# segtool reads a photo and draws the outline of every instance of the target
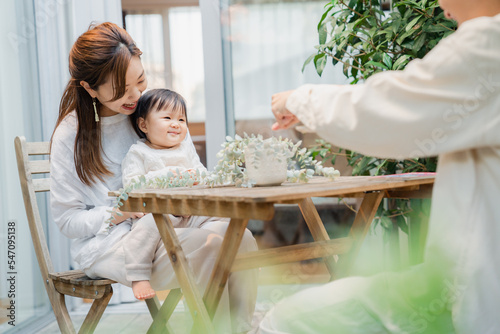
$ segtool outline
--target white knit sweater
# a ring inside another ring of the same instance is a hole
[[[103,154],[107,167],[114,175],[104,178],[104,182],[98,181],[90,187],[82,183],[77,175],[74,162],[74,146],[77,128],[77,115],[73,112],[66,117],[57,128],[53,137],[51,152],[51,209],[53,218],[62,233],[73,240],[71,248],[72,259],[77,262],[82,269],[88,268],[99,255],[103,253],[125,234],[130,230],[130,223],[125,222],[114,227],[109,234],[96,234],[108,225],[104,222],[111,216],[107,211],[112,209],[114,198],[108,197],[108,192],[122,187],[121,168],[121,163],[129,148],[138,138],[133,129],[127,116],[120,114],[109,117],[102,117],[100,121]]]

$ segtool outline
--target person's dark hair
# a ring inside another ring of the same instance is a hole
[[[134,129],[140,138],[147,139],[146,134],[139,128],[138,123],[139,118],[146,119],[149,113],[153,111],[158,111],[166,109],[171,110],[175,110],[184,114],[187,123],[187,110],[184,98],[179,94],[168,89],[152,89],[143,94],[138,101],[136,111],[130,116],[130,120]]]
[[[114,88],[113,102],[124,96],[126,88],[126,73],[132,57],[141,55],[142,53],[130,36],[124,29],[113,23],[106,22],[98,25],[91,24],[88,30],[79,37],[73,45],[69,55],[69,70],[71,77],[64,91],[59,108],[59,114],[54,131],[68,114],[75,110],[78,123],[78,127],[74,147],[74,158],[77,175],[83,183],[90,186],[98,179],[103,181],[103,177],[112,174],[106,166],[102,156],[100,122],[96,122],[94,112],[92,98],[79,82],[83,81],[87,82],[91,88],[95,90],[109,79],[111,80]],[[101,105],[98,101],[97,106],[99,112]]]

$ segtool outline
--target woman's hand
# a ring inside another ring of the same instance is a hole
[[[137,218],[141,218],[146,215],[146,213],[140,212],[124,212],[116,208],[112,210],[116,212],[114,214],[113,212],[114,221],[113,219],[113,224],[117,225],[130,218],[134,219]],[[118,212],[122,214],[121,216],[117,214]]]
[[[293,92],[293,90],[289,90],[291,91],[287,91],[275,94],[272,97],[272,111],[275,117],[277,122],[272,125],[272,130],[277,130],[286,129],[290,127],[295,124],[300,123],[296,116],[291,113],[286,107],[286,103],[288,98]]]

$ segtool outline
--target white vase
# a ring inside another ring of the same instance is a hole
[[[280,154],[266,154],[261,150],[259,151],[252,147],[247,147],[244,152],[245,156],[245,163],[247,176],[249,180],[253,180],[256,186],[268,186],[279,185],[285,181],[287,176],[287,158],[286,153]]]

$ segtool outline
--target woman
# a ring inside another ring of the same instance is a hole
[[[102,277],[112,279],[130,287],[132,281],[125,276],[123,244],[134,241],[134,235],[140,228],[131,229],[131,218],[141,218],[137,226],[155,224],[151,214],[112,211],[114,199],[107,196],[109,191],[122,188],[121,162],[130,147],[138,139],[128,118],[135,110],[137,101],[148,85],[140,58],[141,52],[126,31],[111,22],[89,27],[91,28],[77,39],[70,52],[69,67],[71,78],[62,97],[57,124],[51,140],[51,205],[53,218],[63,234],[74,240],[71,248],[72,258],[89,277]],[[257,276],[256,270],[231,274],[214,321],[219,325],[218,332],[231,332],[229,314],[233,320],[233,331],[249,331],[256,298]],[[204,229],[176,229],[177,235],[200,288],[205,289],[227,225],[225,222],[217,222]],[[180,287],[162,241],[156,247],[150,280],[152,287],[158,291]],[[239,251],[257,250],[255,241],[250,232],[246,231]],[[116,226],[112,228],[109,234],[98,233],[107,227],[106,221],[112,213]],[[142,297],[147,298],[153,294],[146,292]]]

